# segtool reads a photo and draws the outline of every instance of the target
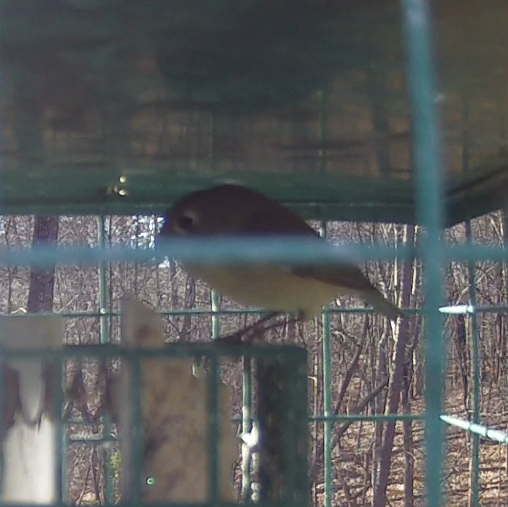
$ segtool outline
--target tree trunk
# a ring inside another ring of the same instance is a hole
[[[405,463],[404,476],[404,507],[414,507],[414,453],[415,455],[412,420],[403,420],[403,427],[404,465]],[[404,386],[402,394],[402,404],[403,412],[406,416],[411,414],[411,407],[410,396],[412,377],[412,361],[408,360],[405,365],[404,382]]]
[[[406,361],[406,349],[409,342],[409,320],[406,318],[398,320],[398,325],[394,332],[395,345],[393,373],[389,384],[387,410],[387,414],[396,414],[398,411],[400,397],[404,382],[404,373]],[[388,485],[391,463],[393,443],[395,434],[395,421],[391,420],[387,422],[382,445],[379,455],[379,473],[374,496],[374,507],[384,507],[386,504],[386,493]],[[412,273],[412,264],[406,263],[403,270],[402,281],[401,302],[402,306],[409,306],[412,282],[413,278]],[[414,245],[415,228],[407,226],[405,229],[403,244],[407,245]]]
[[[27,306],[28,313],[33,313],[45,311],[52,311],[53,305],[54,286],[55,276],[55,265],[48,268],[40,268],[34,265],[30,272],[30,281]],[[34,229],[32,243],[32,248],[38,245],[51,244],[56,244],[58,236],[58,228],[59,222],[57,216],[36,216],[34,222]]]

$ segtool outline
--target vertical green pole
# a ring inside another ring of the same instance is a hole
[[[480,366],[478,342],[478,328],[477,315],[475,312],[470,315],[470,331],[472,351],[472,364],[471,373],[473,389],[472,412],[472,423],[480,423]],[[469,506],[479,506],[479,435],[472,433],[472,450],[470,476],[470,492]],[[469,285],[469,292],[471,304],[474,309],[477,305],[476,290],[476,275],[475,262],[469,259],[468,263]],[[469,220],[465,222],[467,244],[471,246],[472,242],[471,224]]]
[[[210,294],[211,300],[212,316],[211,320],[212,328],[212,339],[217,339],[220,335],[220,326],[219,317],[217,313],[220,309],[220,300],[219,296],[215,291],[211,290]],[[213,113],[210,113],[209,120],[209,150],[208,155],[210,166],[213,169],[215,165],[215,138],[216,122]]]
[[[100,262],[98,267],[99,285],[99,291],[100,335],[100,343],[105,344],[109,343],[108,318],[108,297],[106,271],[107,267],[104,262]],[[105,217],[101,215],[98,218],[98,246],[102,251],[106,245],[106,236]]]
[[[218,499],[218,412],[218,398],[219,376],[218,358],[215,354],[208,358],[210,363],[210,370],[209,372],[211,380],[208,393],[209,443],[209,481],[210,488],[209,495],[209,499],[212,504],[216,503]],[[220,310],[220,297],[216,292],[212,290],[210,295],[211,299],[212,317],[211,321],[212,327],[212,339],[215,340],[220,336],[220,318],[218,314]],[[216,131],[216,121],[213,113],[210,113],[209,120],[209,160],[211,171],[215,167],[216,157],[215,141]]]
[[[219,439],[218,422],[218,409],[219,405],[218,398],[219,374],[218,357],[216,354],[212,354],[209,358],[210,368],[209,373],[210,377],[210,381],[208,385],[208,421],[209,476],[209,499],[210,505],[217,505],[219,498],[219,484],[218,477],[219,473],[218,460],[218,452],[219,448],[218,443]]]
[[[416,189],[417,219],[425,228],[427,236],[419,248],[425,270],[425,310],[426,408],[425,417],[427,506],[436,507],[441,506],[442,454],[442,429],[440,421],[443,372],[443,349],[441,337],[442,330],[439,308],[442,299],[441,270],[443,255],[440,240],[444,215],[441,159],[438,144],[437,115],[435,105],[436,92],[432,53],[431,19],[428,0],[401,0],[407,61],[409,93],[411,101],[414,142],[414,156]]]
[[[109,343],[108,308],[108,296],[106,270],[107,266],[104,262],[100,262],[98,266],[99,299],[100,343],[101,345]],[[105,496],[106,502],[114,502],[113,493],[112,478],[113,474],[112,470],[111,461],[112,455],[106,447],[104,465],[105,487]],[[102,215],[97,218],[98,236],[98,247],[102,250],[106,247],[106,234],[105,217]],[[111,423],[109,415],[104,415],[104,436],[109,436],[111,433]]]
[[[0,437],[3,441],[6,429],[4,415],[3,417],[5,392],[4,388],[0,385]],[[0,451],[0,492],[3,492],[2,475],[2,470],[4,470],[4,453]],[[1,348],[0,350],[0,378],[4,379],[3,362],[3,356]],[[4,190],[1,179],[0,180],[0,203],[2,202]],[[0,79],[0,97],[3,98],[3,87],[2,85],[4,80]],[[2,326],[0,321],[0,341],[1,343],[3,331]],[[3,151],[3,137],[1,132],[0,135],[1,148]],[[56,449],[55,452],[59,452]]]
[[[472,413],[468,414],[473,423],[479,423],[480,384],[479,382],[480,368],[478,342],[478,331],[477,313],[472,313],[469,318],[469,322],[467,338],[470,345],[472,364],[471,371],[473,391],[472,404],[471,409]],[[471,432],[470,437],[472,441],[470,470],[469,507],[479,506],[479,436]],[[470,136],[469,131],[470,113],[469,100],[466,98],[463,105],[463,125],[465,126],[462,139],[463,157],[463,170],[465,181],[470,175]],[[475,309],[477,304],[476,289],[476,264],[473,260],[468,260],[469,294],[471,304]],[[466,241],[468,246],[472,246],[473,242],[472,238],[471,221],[467,220],[465,223]]]
[[[220,335],[220,318],[218,314],[220,310],[220,297],[215,291],[211,290],[210,293],[212,314],[211,321],[212,338],[213,340],[217,339]]]
[[[251,365],[251,359],[248,357],[244,357],[244,364],[242,390],[242,424],[241,429],[242,433],[249,433],[252,429],[252,418],[251,409],[252,405],[251,386],[251,378],[252,374]],[[243,502],[248,502],[249,491],[251,486],[250,475],[250,469],[252,458],[249,452],[249,459],[241,461],[241,472],[242,476],[241,485],[241,497]]]
[[[324,441],[324,453],[323,457],[324,463],[324,507],[332,507],[332,450],[331,446],[332,434],[332,421],[329,419],[332,415],[331,384],[331,358],[330,335],[330,318],[328,312],[323,312],[321,316],[322,324],[322,342],[323,364],[323,385],[324,423],[324,431],[323,435]],[[321,236],[326,237],[327,231],[326,226],[326,222],[322,221],[320,227],[320,232]]]
[[[323,378],[323,414],[325,418],[323,432],[324,444],[323,448],[324,474],[324,507],[331,507],[332,503],[332,451],[331,447],[332,427],[332,423],[328,418],[332,416],[331,385],[331,360],[330,337],[330,317],[328,312],[321,313],[322,329]],[[326,113],[327,97],[325,91],[320,91],[318,96],[319,104],[319,130],[318,134],[321,142],[325,142],[327,137],[326,126]],[[321,148],[319,151],[320,173],[324,174],[326,165],[325,151]],[[326,238],[327,234],[327,225],[325,219],[320,222],[320,235]]]
[[[0,387],[0,437],[3,441],[5,437],[6,429],[5,419],[3,415],[4,411],[5,392],[4,383]],[[4,452],[0,452],[0,492],[4,492],[3,477],[2,472],[4,469]],[[2,349],[0,347],[0,378],[4,378],[3,359]],[[3,327],[1,319],[0,321],[0,340],[2,339],[3,331]],[[61,456],[60,457],[61,460],[62,454],[58,452],[58,448],[55,451],[55,457]],[[58,488],[57,490],[57,501],[62,500],[58,493]],[[58,471],[61,470],[61,466],[55,473],[61,477],[62,473],[58,474]]]

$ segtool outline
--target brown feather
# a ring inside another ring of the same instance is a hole
[[[235,269],[212,269],[205,266],[190,266],[198,276],[231,297],[244,303],[260,306],[265,302],[274,306],[271,310],[295,306],[297,310],[309,313],[316,312],[315,306],[321,304],[314,296],[313,289],[318,289],[317,294],[332,298],[335,286],[338,292],[350,292],[363,298],[390,318],[394,319],[401,315],[400,310],[387,300],[368,279],[354,262],[341,261],[331,265],[318,266],[311,264],[283,265]],[[219,235],[255,235],[302,236],[331,245],[306,223],[304,219],[290,209],[256,191],[236,185],[224,185],[188,194],[178,201],[167,214],[161,236],[176,234],[187,234],[196,236]],[[191,220],[188,227],[179,228],[179,219],[196,216],[195,222]],[[295,283],[307,288],[300,294],[292,287]],[[248,287],[256,287],[255,292]],[[308,283],[313,280],[320,283]]]

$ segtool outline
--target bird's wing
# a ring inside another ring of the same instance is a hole
[[[375,288],[370,281],[357,266],[348,264],[341,263],[340,265],[333,265],[329,264],[324,266],[316,266],[312,265],[291,267],[291,271],[298,276],[315,279],[331,285],[356,291],[361,292],[369,291]]]
[[[298,215],[291,210],[282,206],[277,209],[277,217],[275,221],[271,212],[262,211],[249,215],[242,224],[242,233],[256,235],[272,235],[276,234],[285,235],[302,235],[319,238],[318,233],[311,227]]]
[[[337,265],[329,264],[322,266],[317,266],[312,264],[292,266],[287,268],[296,275],[306,278],[313,278],[329,284],[357,291],[366,291],[374,289],[373,285],[363,273],[359,267],[352,263],[341,262]],[[288,235],[288,228],[292,229],[295,235],[304,235],[310,237],[314,237],[320,241],[324,241],[315,230],[311,227],[300,217],[287,208],[282,208],[285,215],[282,220],[274,221],[269,213],[257,213],[250,216],[243,225],[243,231],[247,234],[277,234]]]

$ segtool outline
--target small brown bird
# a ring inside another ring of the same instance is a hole
[[[403,315],[400,309],[387,300],[356,265],[342,262],[336,265],[327,264],[322,266],[309,264],[296,266],[273,264],[227,266],[186,264],[185,268],[194,276],[204,281],[220,294],[230,297],[242,304],[274,312],[297,312],[305,319],[310,319],[339,294],[359,296],[390,319],[395,320]],[[241,186],[226,184],[188,194],[182,198],[166,213],[160,237],[191,236],[286,235],[301,235],[321,241],[325,241],[298,215],[278,202],[259,193]]]

